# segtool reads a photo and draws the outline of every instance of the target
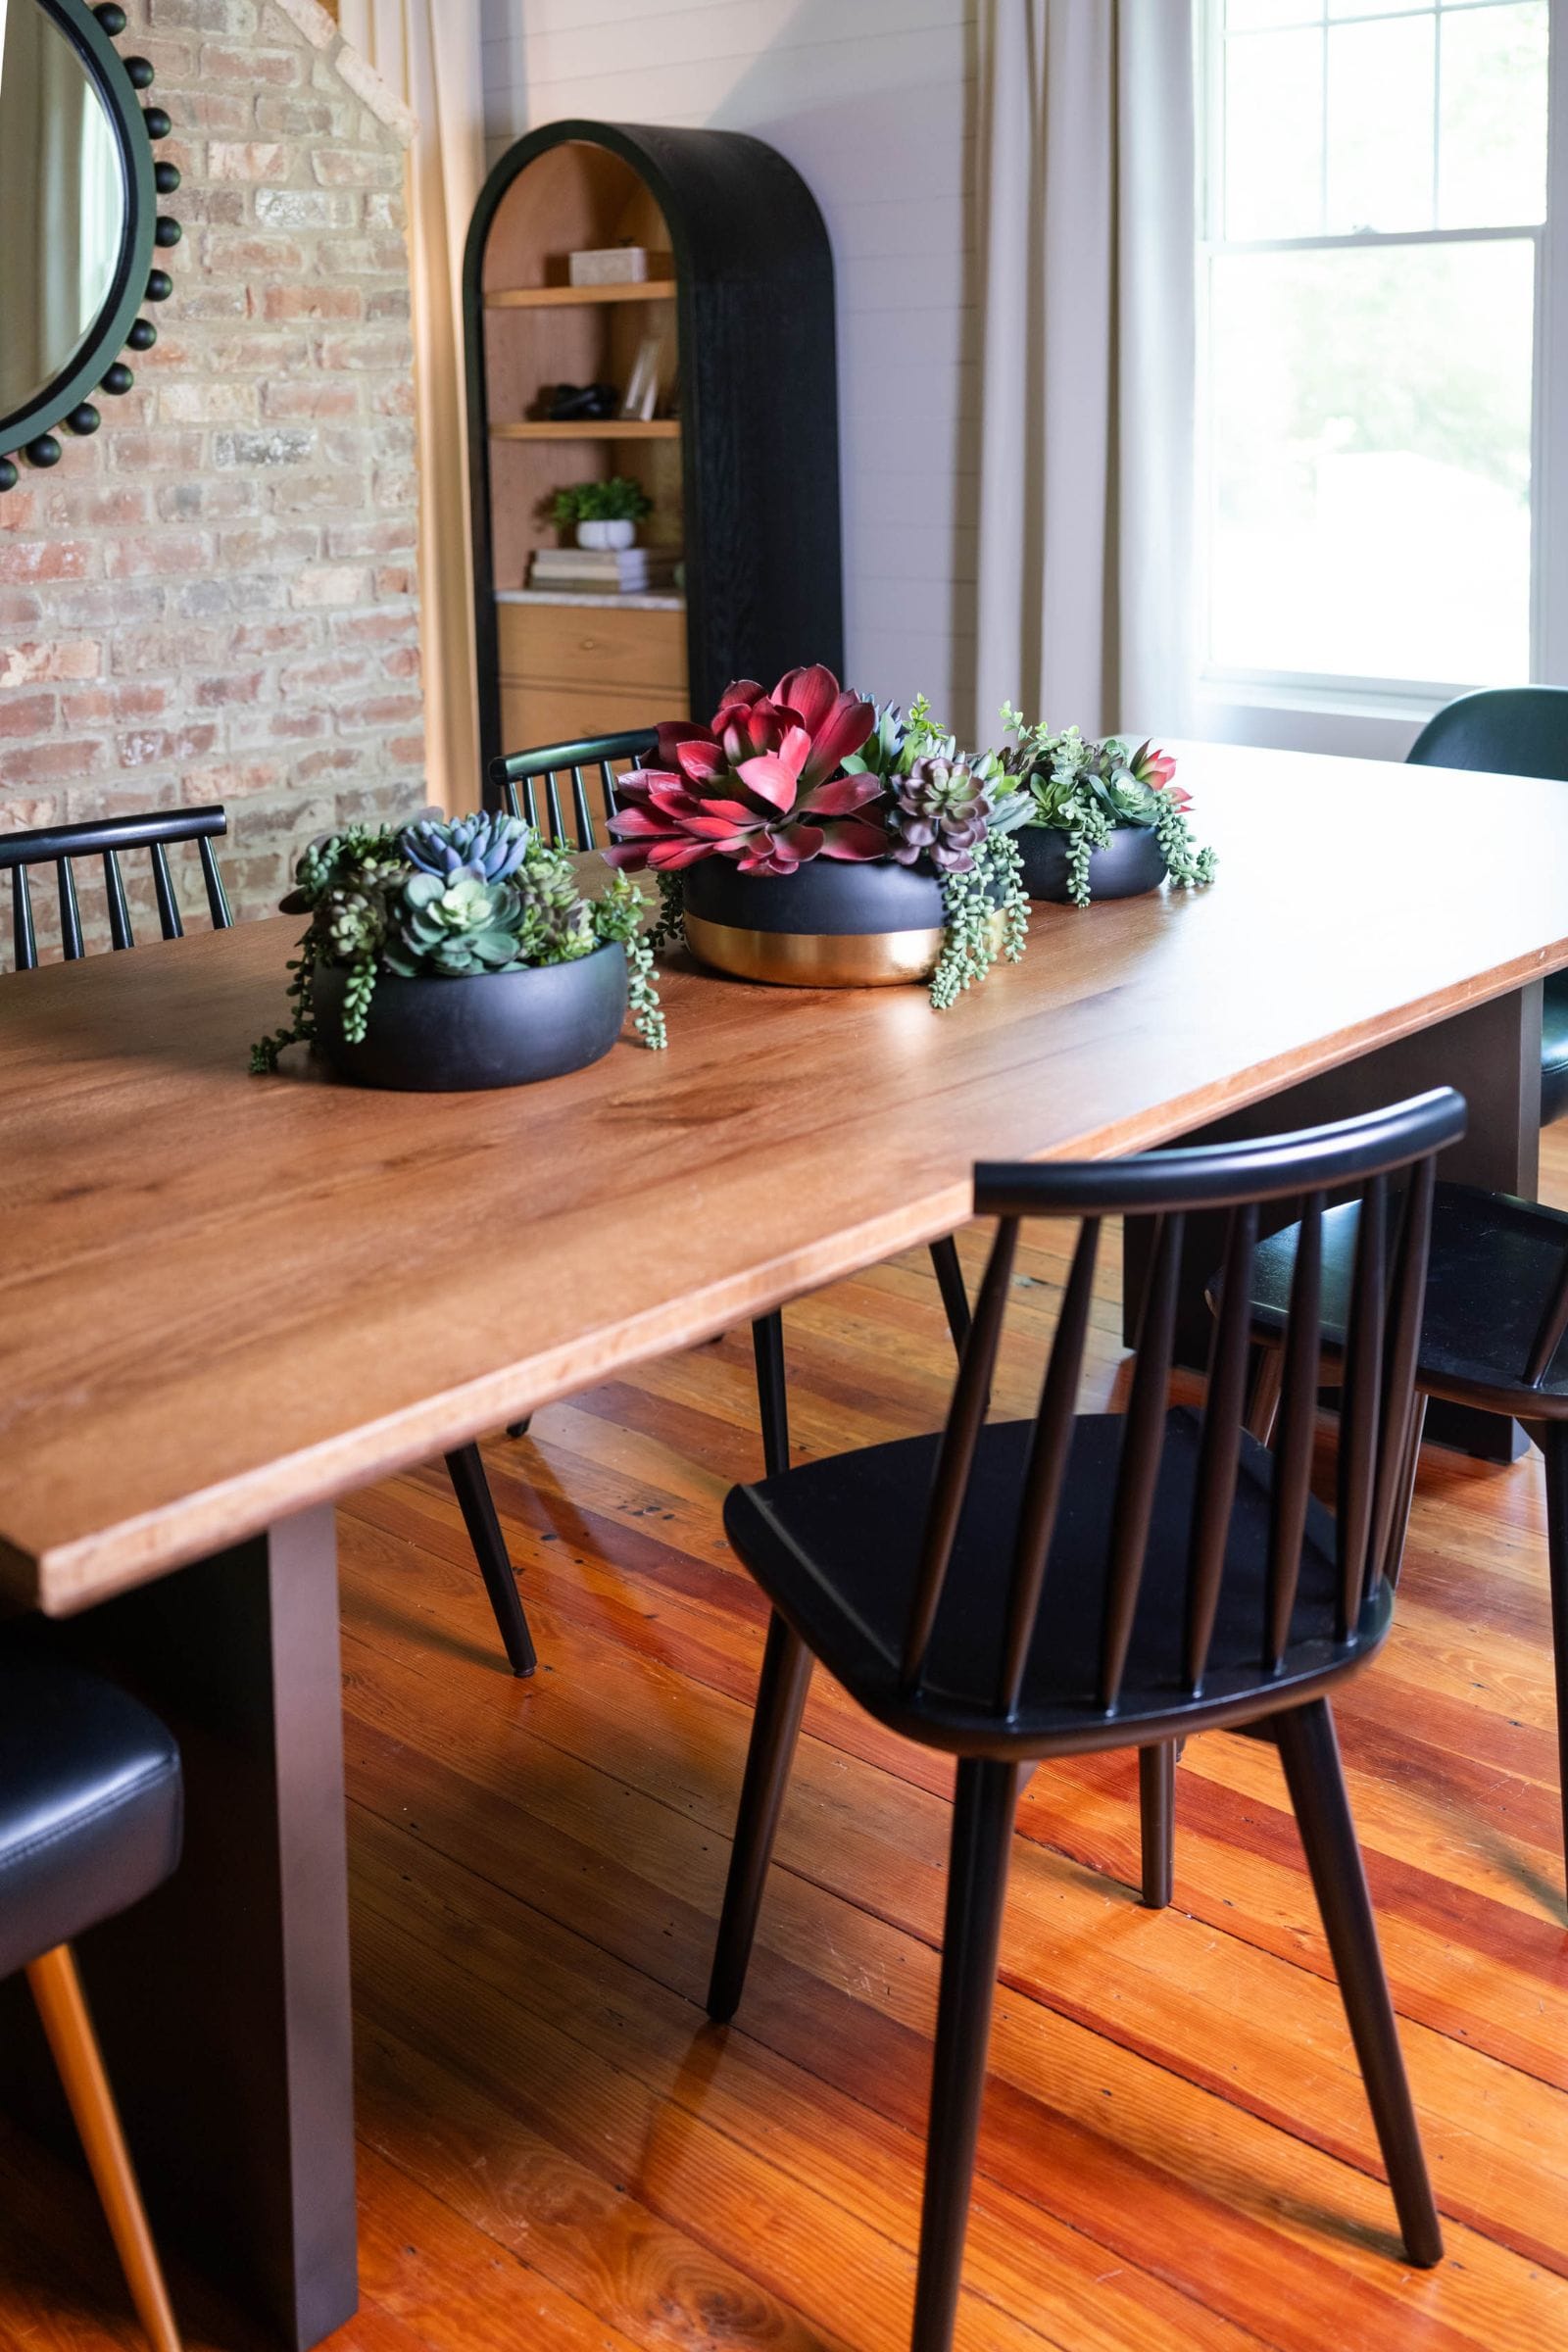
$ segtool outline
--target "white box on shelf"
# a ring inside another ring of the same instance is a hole
[[[568,258],[569,283],[575,286],[646,282],[648,275],[648,253],[644,247],[623,246],[606,249],[591,249],[571,253]]]

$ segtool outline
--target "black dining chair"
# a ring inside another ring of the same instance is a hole
[[[31,1626],[0,1637],[0,1980],[24,1970],[143,2329],[156,2352],[180,2352],[176,2326],[71,1946],[89,1929],[130,1907],[172,1876],[180,1858],[183,1789],[178,1752],[166,1729],[133,1698],[68,1662]]]
[[[1436,1188],[1422,1343],[1415,1372],[1417,1403],[1402,1472],[1388,1574],[1396,1580],[1414,1487],[1426,1402],[1433,1397],[1520,1419],[1544,1449],[1545,1470],[1548,1574],[1564,1851],[1568,1856],[1568,1216],[1544,1205],[1463,1185],[1441,1183]],[[1282,1340],[1300,1229],[1291,1226],[1258,1244],[1249,1283],[1254,1341],[1264,1349],[1248,1418],[1253,1436],[1268,1443],[1278,1414],[1282,1379]],[[1348,1303],[1360,1238],[1359,1206],[1350,1201],[1328,1211],[1321,1230],[1324,1349],[1320,1380],[1338,1386],[1344,1376]]]
[[[226,833],[226,810],[218,806],[164,812],[125,815],[56,827],[0,833],[0,871],[10,870],[15,959],[19,972],[37,967],[37,931],[29,879],[41,866],[55,866],[62,947],[67,961],[86,954],[75,868],[78,859],[101,858],[112,948],[131,949],[135,937],[121,858],[144,850],[149,854],[160,931],[166,942],[183,937],[184,925],[168,851],[184,843],[196,846],[213,929],[229,929],[233,919],[213,844]],[[536,1654],[476,1444],[447,1454],[446,1462],[512,1670],[520,1677],[534,1673]]]
[[[1000,1220],[944,1432],[826,1458],[729,1493],[724,1519],[731,1544],[773,1606],[708,2001],[715,2021],[736,2011],[813,1658],[883,1725],[957,1758],[912,2347],[947,2352],[956,2317],[1015,1803],[1024,1767],[1053,1756],[1123,1747],[1167,1753],[1174,1739],[1221,1726],[1272,1740],[1279,1748],[1410,2261],[1429,2267],[1443,2251],[1330,1713],[1329,1692],[1375,1656],[1391,1626],[1390,1544],[1411,1419],[1436,1152],[1464,1131],[1463,1098],[1446,1089],[1357,1119],[1299,1134],[1085,1164],[982,1165],[975,1172],[974,1210]],[[1035,1419],[988,1425],[985,1417],[1023,1218],[1077,1219],[1078,1237]],[[1076,1415],[1102,1220],[1152,1220],[1152,1270],[1125,1415]],[[1280,1436],[1271,1453],[1243,1429],[1252,1312],[1249,1287],[1260,1204],[1305,1193],[1309,1205],[1285,1317],[1286,1373]],[[1309,1491],[1322,1314],[1320,1249],[1326,1194],[1347,1187],[1373,1205],[1350,1270],[1346,1414],[1333,1513]],[[1167,1405],[1185,1215],[1230,1210],[1206,1400],[1201,1410]],[[1381,1212],[1393,1177],[1407,1175],[1401,1216],[1391,1230]]]
[[[648,728],[564,743],[498,758],[488,770],[492,788],[512,814],[521,816],[553,842],[583,853],[600,848],[593,801],[599,799],[598,823],[616,813],[616,770],[643,765],[658,747],[657,729]],[[769,1475],[789,1467],[790,1452],[782,1312],[775,1310],[753,1321],[753,1335],[764,1465]],[[969,1302],[956,1241],[952,1235],[934,1240],[928,1247],[955,1349],[961,1349],[970,1324]],[[524,1434],[528,1424],[513,1424],[513,1434]],[[597,794],[585,771],[597,771]]]
[[[1514,775],[1535,776],[1568,782],[1568,688],[1533,685],[1472,692],[1446,706],[1424,726],[1407,755],[1407,762]],[[1543,993],[1542,1072],[1542,1123],[1547,1125],[1568,1111],[1568,974],[1567,970],[1545,977]]]

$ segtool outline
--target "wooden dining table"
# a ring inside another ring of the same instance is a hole
[[[46,1615],[150,1697],[180,1737],[189,1794],[186,1862],[165,1890],[85,1940],[84,1968],[157,2220],[292,2346],[313,2345],[350,2315],[356,2295],[353,2126],[334,1498],[518,1419],[627,1365],[686,1347],[967,1220],[976,1160],[1123,1153],[1229,1122],[1285,1127],[1450,1082],[1470,1098],[1470,1128],[1446,1172],[1529,1195],[1536,1179],[1542,977],[1568,962],[1568,790],[1555,783],[1194,744],[1180,754],[1199,834],[1220,853],[1211,890],[1034,911],[1028,955],[938,1015],[918,988],[834,993],[755,988],[668,959],[666,1053],[623,1042],[594,1067],[536,1088],[468,1096],[358,1091],[327,1082],[300,1052],[271,1079],[249,1074],[249,1041],[277,1024],[298,923],[280,918],[9,977],[0,986],[0,1598]],[[0,2034],[5,2098],[25,2105],[29,2071],[23,2034]]]

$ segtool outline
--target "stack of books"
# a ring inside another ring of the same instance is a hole
[[[634,547],[622,550],[591,550],[578,548],[537,549],[531,559],[528,584],[532,589],[581,593],[635,594],[669,588],[674,584],[680,550]]]

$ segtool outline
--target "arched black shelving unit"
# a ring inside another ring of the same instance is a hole
[[[833,263],[822,216],[803,179],[778,152],[748,134],[569,121],[550,124],[518,140],[489,174],[468,235],[465,286],[481,757],[711,710],[726,681],[820,660],[843,672],[843,636]],[[684,591],[609,605],[546,599],[526,586],[531,549],[561,542],[539,508],[562,483],[615,473],[636,474],[656,502],[648,536],[684,550]],[[662,408],[652,420],[551,424],[537,413],[541,389],[559,382],[626,381],[635,349],[653,334],[663,340]],[[570,251],[634,242],[664,258],[650,283],[605,289],[565,284]]]

